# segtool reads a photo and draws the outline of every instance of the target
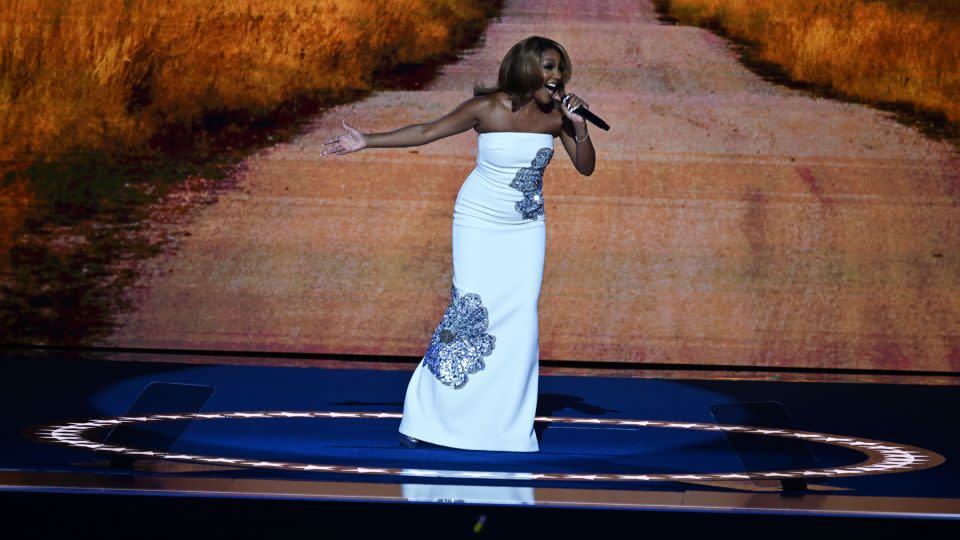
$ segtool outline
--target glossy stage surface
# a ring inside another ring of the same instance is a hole
[[[541,375],[537,427],[539,453],[481,452],[432,447],[410,449],[398,445],[397,430],[409,370],[345,369],[235,365],[111,360],[104,354],[8,351],[3,361],[0,487],[6,494],[171,495],[188,497],[369,503],[416,503],[544,508],[548,507],[824,516],[948,519],[960,518],[960,439],[956,434],[960,387],[953,385],[833,383]]]

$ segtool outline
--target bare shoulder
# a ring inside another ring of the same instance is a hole
[[[550,113],[550,123],[554,137],[560,137],[563,132],[572,132],[573,126],[570,120],[566,118],[560,110],[558,106],[554,106]]]
[[[485,106],[491,109],[491,111],[495,111],[498,109],[503,109],[510,112],[511,106],[510,96],[506,93],[502,91],[496,91],[489,94],[477,96],[477,99],[483,100]]]
[[[496,94],[487,94],[485,95],[473,96],[465,102],[479,111],[480,110],[493,107],[495,104]]]
[[[484,101],[485,96],[475,96],[467,99],[460,103],[450,114],[468,115],[479,119],[483,113],[486,106],[485,99]]]
[[[479,132],[513,131],[520,132],[549,133],[556,137],[560,135],[564,116],[556,107],[541,108],[521,113],[513,112],[511,98],[507,93],[500,91],[471,98],[471,109],[478,121],[474,129]]]
[[[495,92],[490,94],[482,95],[471,98],[473,109],[479,121],[478,127],[494,123],[498,114],[503,107],[504,94],[501,92]],[[509,110],[509,98],[506,98],[508,110]]]

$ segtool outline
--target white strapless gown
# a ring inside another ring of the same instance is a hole
[[[460,188],[453,212],[452,239],[453,283],[448,307],[408,385],[399,432],[419,440],[461,449],[537,452],[538,448],[534,427],[538,387],[538,302],[543,272],[545,237],[542,189],[543,172],[553,155],[553,135],[521,132],[492,132],[478,135],[477,165]]]

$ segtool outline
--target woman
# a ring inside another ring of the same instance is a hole
[[[344,133],[324,143],[323,153],[341,155],[367,148],[418,146],[474,128],[478,133],[477,165],[461,187],[454,206],[452,233],[453,255],[453,280],[450,303],[408,385],[400,429],[400,442],[409,447],[428,443],[467,450],[538,451],[534,422],[538,384],[538,302],[542,278],[545,246],[542,175],[553,154],[553,139],[558,136],[579,173],[590,176],[595,167],[595,153],[583,117],[570,111],[586,105],[580,97],[562,92],[573,71],[566,50],[555,41],[535,35],[514,45],[503,59],[495,88],[474,88],[475,96],[438,120],[385,133],[365,134],[341,121]]]

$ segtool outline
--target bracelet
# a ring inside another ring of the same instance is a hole
[[[587,133],[582,139],[578,138],[575,134],[575,142],[577,143],[581,143],[585,141],[589,138],[589,133]]]

